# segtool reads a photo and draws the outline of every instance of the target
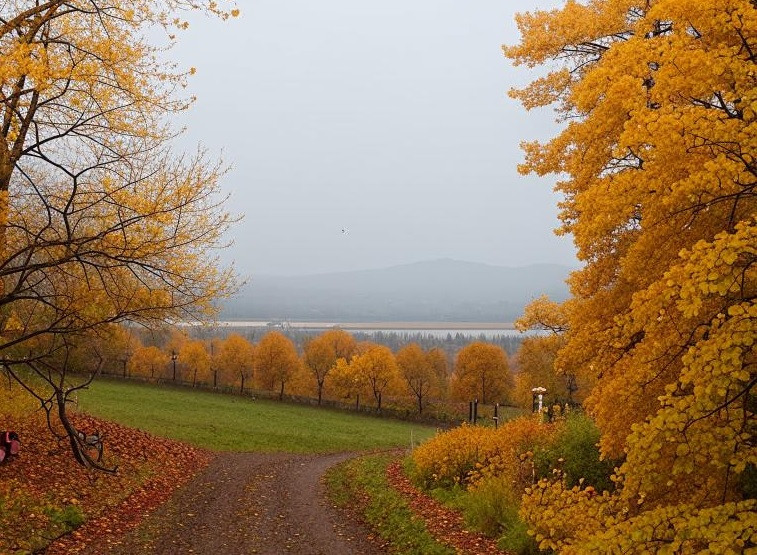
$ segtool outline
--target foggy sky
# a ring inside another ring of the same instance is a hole
[[[535,74],[524,68],[512,68],[499,46],[518,42],[513,16],[516,12],[558,4],[557,0],[385,0],[379,3],[350,0],[248,0],[239,3],[243,16],[223,23],[200,17],[191,19],[191,27],[170,55],[182,68],[197,67],[187,91],[198,96],[196,104],[180,123],[189,127],[181,146],[200,143],[234,166],[222,184],[231,194],[230,210],[245,216],[232,230],[233,246],[222,254],[223,260],[233,260],[243,278],[261,274],[303,274],[379,267],[445,257],[508,266],[547,262],[576,265],[571,239],[554,237],[558,197],[552,190],[555,178],[522,177],[515,170],[522,157],[519,141],[552,136],[557,130],[551,110],[528,112],[506,94],[509,88],[527,83]]]

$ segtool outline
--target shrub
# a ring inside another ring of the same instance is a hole
[[[493,430],[486,428],[464,425],[441,433],[421,445],[414,451],[412,456],[415,467],[413,477],[415,481],[425,488],[440,487],[451,487],[457,484],[463,484],[479,460],[480,451],[492,436]]]
[[[463,512],[466,524],[475,529],[493,538],[498,538],[498,546],[506,552],[515,553],[523,555],[538,553],[536,543],[527,533],[527,525],[519,518],[519,510],[521,494],[520,490],[514,490],[512,486],[506,479],[498,478],[485,478],[477,486],[457,499],[456,504]]]
[[[457,484],[474,487],[484,478],[501,477],[510,483],[513,491],[523,490],[532,480],[532,469],[530,455],[537,446],[549,442],[554,433],[555,425],[542,423],[532,417],[522,417],[505,423],[498,429],[464,425],[440,434],[422,445],[413,452],[415,466],[414,479],[425,488],[451,487]]]
[[[600,453],[598,447],[600,432],[591,419],[582,413],[570,413],[558,428],[553,441],[534,450],[534,464],[538,478],[551,476],[553,469],[558,468],[564,475],[567,486],[571,489],[583,479],[585,486],[592,486],[599,491],[614,489],[610,478],[614,469],[619,463],[613,460],[600,460]]]

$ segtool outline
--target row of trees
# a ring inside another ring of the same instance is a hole
[[[154,345],[140,345],[131,339],[128,362],[124,357],[123,373],[155,380],[177,380],[195,385],[201,383],[243,391],[253,388],[276,392],[281,399],[287,393],[318,398],[319,405],[324,398],[337,399],[369,399],[379,411],[388,397],[412,398],[418,413],[422,413],[429,400],[450,398],[465,401],[477,398],[483,403],[508,402],[513,398],[513,380],[506,352],[498,346],[483,342],[473,342],[462,348],[451,366],[445,352],[438,348],[425,350],[415,343],[411,343],[394,352],[387,347],[373,342],[358,341],[345,331],[334,328],[309,339],[300,353],[290,339],[278,331],[268,332],[255,345],[238,334],[232,334],[223,339],[192,339],[178,332],[172,333],[162,348]],[[127,331],[121,334],[127,342]]]
[[[516,352],[525,336],[520,334],[503,333],[499,334],[475,334],[469,331],[450,333],[443,335],[430,331],[372,330],[368,331],[352,330],[351,334],[357,342],[368,341],[388,346],[392,351],[397,351],[408,344],[415,343],[425,350],[436,348],[444,350],[450,357],[454,357],[461,348],[474,341],[480,341],[498,345],[510,354]],[[187,330],[190,336],[206,340],[225,337],[232,334],[238,334],[255,343],[270,330],[266,328],[253,328],[242,326],[225,325],[221,327],[208,326],[193,326]],[[307,342],[320,332],[316,330],[285,326],[276,329],[292,340],[298,350],[302,350]]]

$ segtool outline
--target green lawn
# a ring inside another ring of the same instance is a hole
[[[79,409],[95,416],[147,431],[155,435],[172,438],[215,450],[226,451],[241,451],[314,453],[410,446],[411,439],[416,443],[432,436],[436,430],[424,425],[358,415],[337,411],[207,392],[105,380],[98,380],[79,395]]]

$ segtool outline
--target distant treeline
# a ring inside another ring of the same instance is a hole
[[[440,348],[446,352],[451,361],[458,351],[470,343],[476,341],[486,342],[502,347],[510,356],[517,352],[525,336],[504,334],[491,335],[460,332],[448,333],[444,336],[428,332],[380,331],[357,331],[351,330],[350,334],[358,341],[369,341],[386,346],[394,351],[414,342],[425,350]],[[224,326],[226,327],[187,327],[187,333],[194,338],[208,340],[215,338],[224,338],[231,334],[237,334],[242,336],[252,343],[259,341],[266,333],[273,330],[278,331],[293,341],[299,352],[303,351],[306,341],[321,334],[324,330],[312,330],[288,327],[258,328]]]

